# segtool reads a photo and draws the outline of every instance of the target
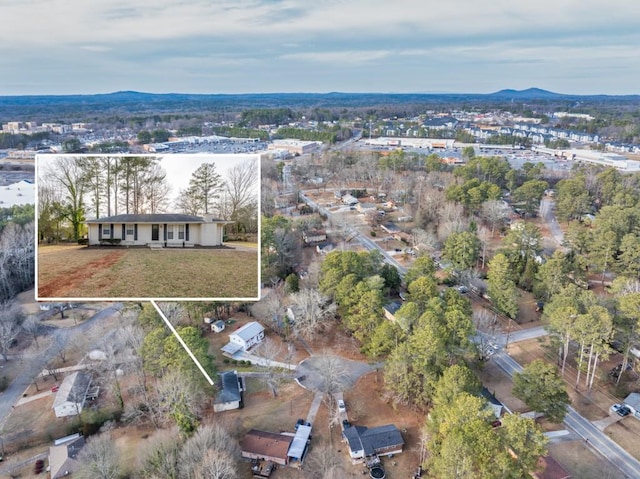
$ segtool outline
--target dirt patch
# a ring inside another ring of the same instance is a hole
[[[144,248],[116,249],[112,248],[58,247],[51,250],[47,247],[40,247],[38,251],[38,297],[100,298],[258,298],[258,250],[254,248],[180,249],[169,248],[156,251]]]
[[[71,292],[77,289],[86,281],[100,272],[100,270],[109,268],[122,259],[124,252],[116,251],[110,251],[104,256],[88,263],[84,266],[74,271],[73,274],[66,272],[58,274],[43,284],[38,284],[38,289],[39,297],[65,297]]]

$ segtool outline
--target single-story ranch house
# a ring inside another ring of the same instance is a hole
[[[243,458],[252,459],[267,460],[283,466],[289,463],[288,451],[295,437],[287,435],[256,430],[252,428],[245,436],[241,442],[241,454]]]
[[[236,371],[227,371],[219,374],[218,393],[214,399],[213,403],[215,412],[222,412],[228,410],[237,409],[241,407],[242,403],[242,393],[244,389],[241,383],[241,381]]]
[[[88,373],[81,371],[76,371],[65,377],[57,392],[54,400],[53,407],[56,417],[64,417],[78,415],[82,412],[92,380],[92,376]]]
[[[400,432],[394,425],[387,425],[371,428],[353,425],[344,429],[343,434],[344,440],[349,444],[349,453],[352,460],[364,459],[373,455],[381,456],[397,454],[403,452],[404,441]]]
[[[88,227],[88,245],[108,245],[115,244],[131,246],[170,246],[181,247],[204,246],[221,246],[223,242],[224,225],[233,222],[214,218],[208,214],[201,217],[181,214],[124,214],[89,220],[85,222]]]

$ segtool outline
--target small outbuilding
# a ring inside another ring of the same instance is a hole
[[[90,374],[83,371],[77,371],[64,378],[59,388],[54,399],[53,407],[56,417],[64,417],[78,415],[82,412],[91,383],[92,377]]]
[[[211,323],[211,330],[216,333],[220,333],[221,332],[225,329],[225,325],[224,321],[220,320],[214,321],[216,322]]]

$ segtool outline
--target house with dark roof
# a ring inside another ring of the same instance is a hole
[[[180,214],[123,214],[89,220],[85,222],[88,228],[88,245],[105,245],[175,247],[214,246],[222,245],[223,241],[224,226],[233,222],[217,219],[212,215],[196,216]]]
[[[56,417],[64,417],[78,415],[82,412],[91,383],[92,379],[91,374],[81,371],[77,371],[64,378],[57,392],[54,400],[53,407]]]
[[[78,454],[85,444],[85,437],[75,434],[55,441],[55,445],[49,448],[49,470],[51,479],[57,479],[69,476],[75,471],[79,464],[77,458]]]
[[[371,428],[354,425],[343,429],[343,438],[348,443],[350,456],[353,460],[364,459],[370,456],[383,456],[401,453],[404,445],[404,441],[400,432],[395,425],[387,425]]]
[[[487,408],[491,410],[494,414],[497,419],[501,417],[504,406],[486,387],[482,387],[480,395],[487,400]]]
[[[227,371],[219,374],[218,388],[218,392],[213,402],[214,410],[216,412],[220,412],[240,408],[242,404],[242,396],[243,388],[239,377],[236,371]]]
[[[268,432],[251,429],[240,442],[242,458],[272,461],[277,464],[284,465],[288,464],[289,460],[288,451],[294,439],[294,436]]]
[[[396,321],[395,313],[400,309],[402,305],[401,303],[397,301],[393,301],[383,306],[383,312],[385,316],[386,319],[392,322]]]

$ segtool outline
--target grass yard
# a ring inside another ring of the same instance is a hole
[[[112,248],[91,248],[76,245],[39,246],[38,251],[38,297],[43,298],[258,298],[258,249],[169,249],[155,250],[139,248],[126,249]]]

